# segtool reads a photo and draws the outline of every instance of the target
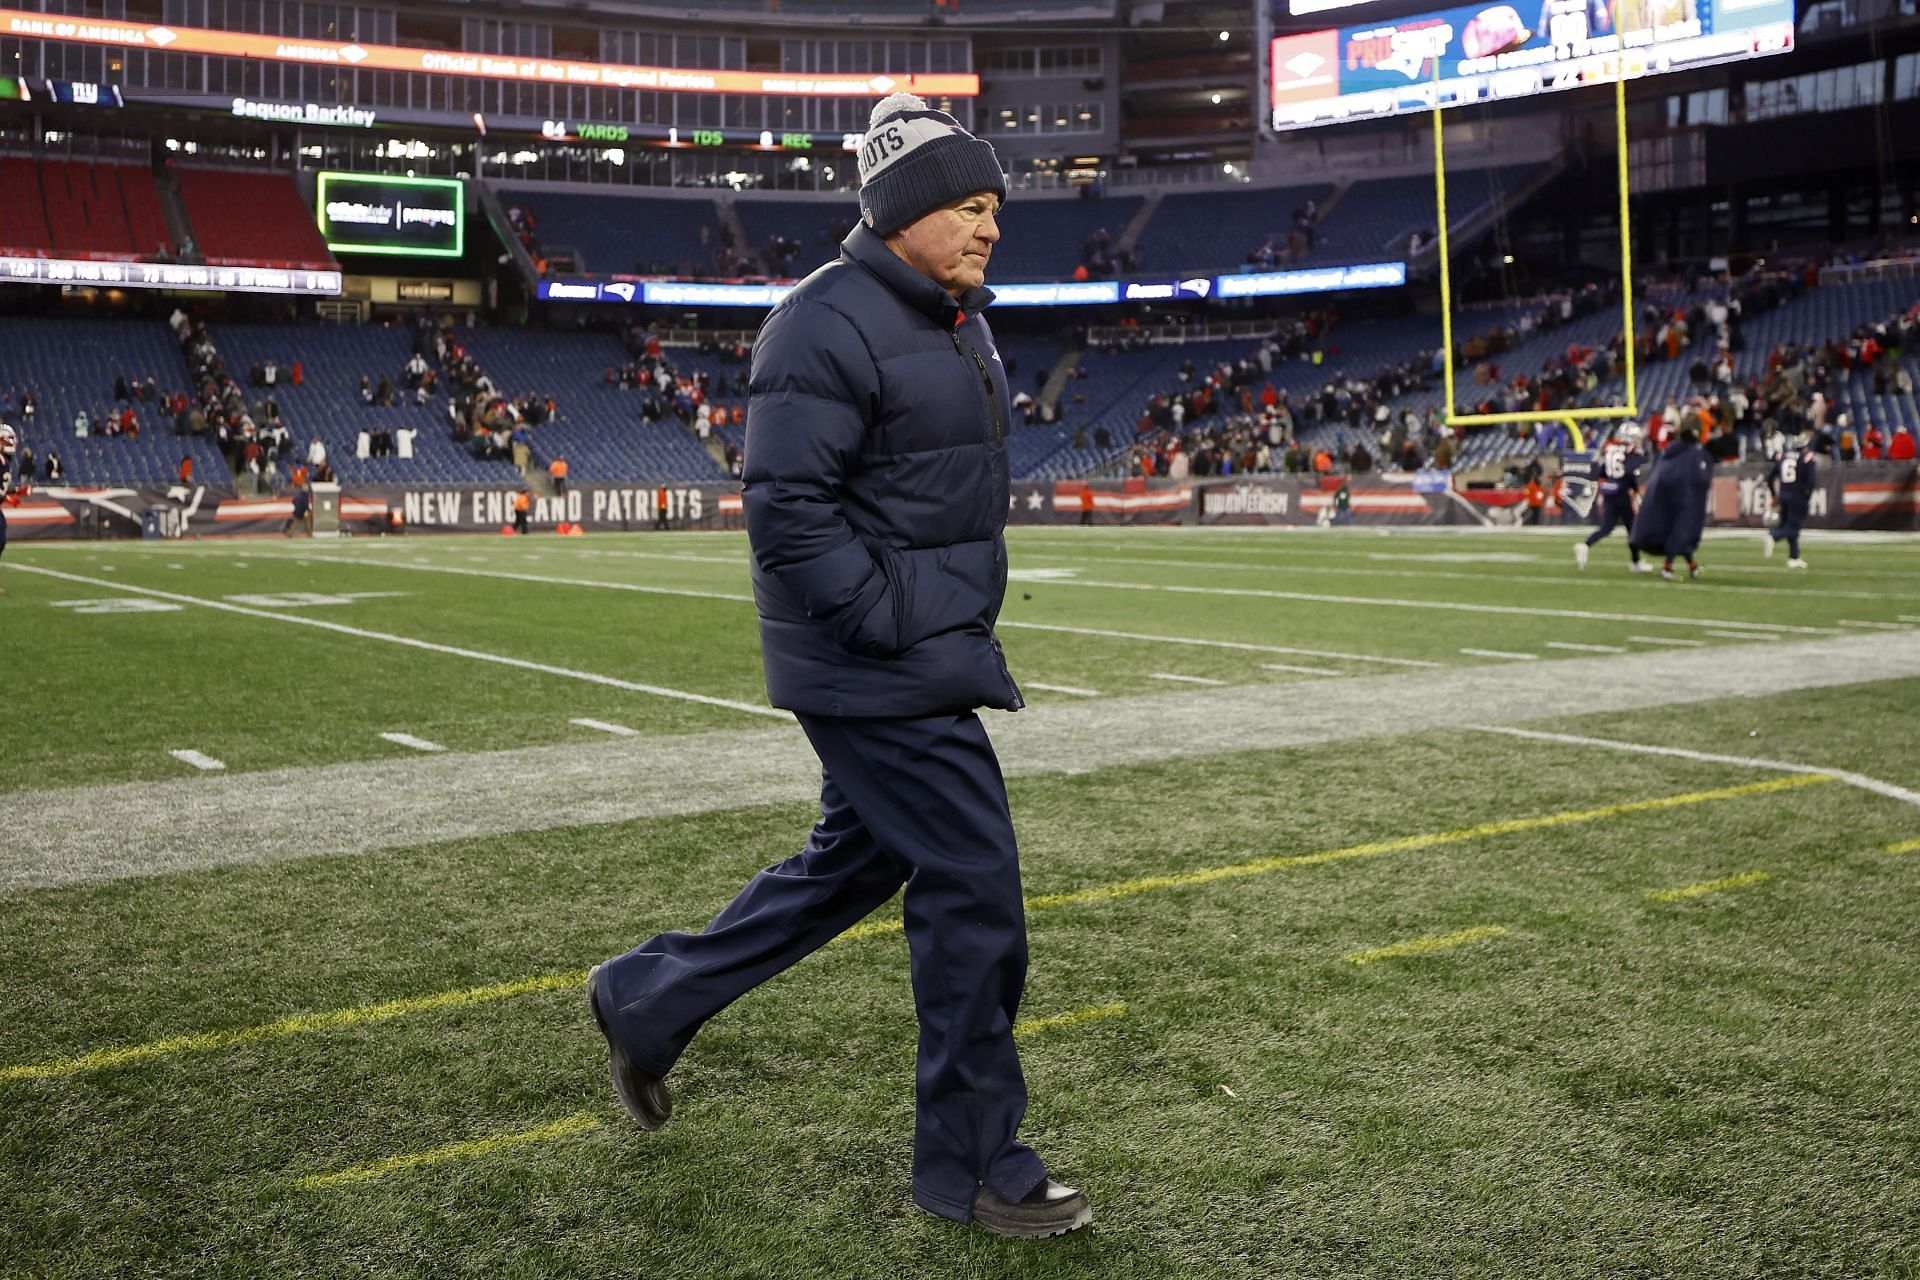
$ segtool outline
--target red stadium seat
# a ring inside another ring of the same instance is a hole
[[[181,193],[200,248],[209,263],[220,265],[255,265],[325,269],[335,265],[321,237],[311,211],[293,179],[287,175],[181,168],[177,173]]]

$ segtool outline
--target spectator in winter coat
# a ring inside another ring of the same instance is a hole
[[[912,1199],[927,1212],[1003,1234],[1059,1234],[1092,1220],[1086,1196],[1050,1180],[1040,1158],[1016,1138],[1028,1097],[1012,1033],[1028,957],[1013,828],[998,764],[974,709],[1023,705],[993,630],[1006,584],[1009,394],[984,311],[994,295],[983,286],[1006,184],[991,146],[904,92],[878,104],[858,156],[862,220],[843,241],[840,258],[813,273],[766,318],[753,351],[744,507],[770,701],[794,712],[825,768],[819,821],[803,853],[756,877],[703,933],[665,933],[594,970],[589,982],[623,1101],[643,1127],[665,1122],[670,1105],[662,1079],[707,1018],[858,921],[906,885],[905,919],[920,1025]]]

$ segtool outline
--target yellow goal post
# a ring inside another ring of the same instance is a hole
[[[1638,418],[1640,411],[1637,405],[1627,123],[1624,60],[1617,60],[1614,69],[1618,172],[1625,405],[1543,411],[1461,414],[1455,412],[1455,356],[1443,115],[1438,96],[1439,58],[1435,59],[1436,97],[1432,111],[1440,284],[1442,311],[1446,424],[1453,427],[1548,421],[1564,421],[1579,439],[1576,422]]]

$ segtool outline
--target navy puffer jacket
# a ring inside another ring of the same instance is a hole
[[[872,230],[859,223],[842,245],[841,257],[810,275],[769,315],[753,349],[743,496],[769,696],[774,705],[803,713],[852,717],[922,717],[988,706],[1014,711],[1023,704],[993,631],[1006,586],[1005,522],[1010,504],[1006,434],[1011,418],[1003,366],[980,311],[993,299],[988,289],[970,290],[958,300],[891,252]]]

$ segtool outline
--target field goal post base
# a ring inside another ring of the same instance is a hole
[[[1626,404],[1552,411],[1461,414],[1455,413],[1455,348],[1453,339],[1449,233],[1443,115],[1437,92],[1441,60],[1434,58],[1436,95],[1432,115],[1442,316],[1445,396],[1444,423],[1451,428],[1524,422],[1558,421],[1567,425],[1576,441],[1581,441],[1577,422],[1634,419],[1640,416],[1637,397],[1628,159],[1624,61],[1614,63],[1620,234],[1623,349]]]

